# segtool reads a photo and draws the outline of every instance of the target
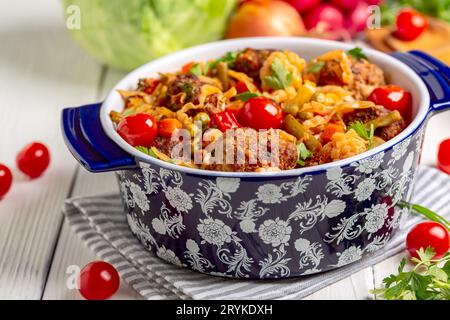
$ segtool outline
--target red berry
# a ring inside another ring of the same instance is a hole
[[[448,174],[450,174],[450,139],[445,139],[447,140],[442,141],[439,146],[438,157],[438,168],[442,171]]]
[[[19,170],[29,177],[33,179],[38,177],[42,175],[47,168],[50,162],[50,154],[48,148],[44,144],[37,142],[33,142],[21,150],[17,156],[16,159],[17,166]]]
[[[0,164],[0,199],[2,199],[8,192],[12,184],[12,180],[13,180],[11,171],[8,167],[2,164]]]
[[[449,249],[449,234],[447,230],[444,226],[439,223],[432,221],[425,221],[427,222],[422,222],[414,226],[408,234],[406,241],[406,245],[409,252],[412,257],[418,257],[417,252],[420,249],[426,250],[429,247],[433,248],[435,254],[434,259],[438,259],[442,258]]]
[[[79,290],[80,294],[87,300],[105,300],[115,294],[119,287],[120,283],[120,278],[118,273],[112,265],[106,262],[100,261],[90,263],[83,268],[80,275]]]

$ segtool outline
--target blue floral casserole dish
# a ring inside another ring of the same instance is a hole
[[[62,124],[65,141],[75,158],[91,172],[116,171],[128,221],[132,231],[144,246],[166,261],[207,274],[238,278],[257,279],[287,278],[326,271],[352,263],[381,248],[388,242],[401,223],[401,217],[408,211],[397,206],[399,202],[409,200],[421,151],[424,131],[428,118],[436,113],[450,108],[449,67],[422,52],[395,53],[391,56],[365,48],[368,58],[385,70],[392,82],[400,85],[412,93],[414,119],[402,133],[384,144],[352,158],[317,166],[279,172],[245,173],[208,171],[177,166],[151,157],[139,152],[125,142],[116,132],[108,116],[110,111],[122,108],[123,103],[115,88],[132,88],[139,78],[155,75],[159,72],[173,70],[190,61],[216,58],[227,52],[248,47],[287,49],[298,53],[307,59],[332,50],[353,48],[346,44],[321,40],[294,38],[251,38],[217,42],[182,51],[149,63],[129,74],[115,87],[103,103],[65,109],[62,115]]]

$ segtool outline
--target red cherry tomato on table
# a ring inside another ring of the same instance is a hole
[[[50,154],[48,148],[44,144],[37,142],[33,142],[21,150],[16,157],[16,161],[18,169],[22,172],[29,177],[33,179],[38,177],[42,175],[47,168],[50,162]]]
[[[240,110],[238,116],[238,120],[241,125],[246,127],[250,127],[256,129],[267,129],[272,128],[276,129],[281,127],[282,124],[283,114],[282,110],[276,103],[265,97],[255,97],[248,100]]]
[[[90,263],[83,268],[80,275],[79,284],[79,292],[86,300],[105,300],[115,294],[119,287],[120,283],[120,278],[115,268],[110,263],[100,261]]]
[[[404,9],[398,14],[396,22],[396,31],[394,32],[394,36],[402,40],[406,41],[410,41],[415,39],[421,35],[423,31],[427,28],[428,23],[425,17],[421,14],[414,10],[410,9]]]
[[[2,164],[0,164],[0,200],[7,194],[12,184],[12,180],[13,180],[11,171],[8,167]]]
[[[158,131],[157,124],[154,118],[147,114],[140,113],[135,115],[129,116],[121,120],[117,128],[117,131],[122,138],[134,147],[138,146],[151,147],[156,136]]]
[[[394,85],[388,85],[375,88],[367,99],[378,105],[380,105],[390,110],[398,110],[403,116],[407,117],[411,115],[412,110],[412,98],[410,93],[402,88],[398,86]]]
[[[450,174],[450,139],[445,139],[447,140],[442,141],[439,146],[438,157],[438,168],[442,171],[448,174]]]
[[[407,249],[412,257],[417,257],[417,251],[421,248],[425,249],[428,247],[432,247],[435,252],[434,259],[438,259],[442,258],[449,249],[449,234],[447,230],[444,226],[439,223],[432,221],[426,221],[415,225],[407,235],[406,244]]]

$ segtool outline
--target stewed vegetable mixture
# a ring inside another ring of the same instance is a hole
[[[145,153],[163,160],[186,166],[209,170],[232,171],[277,171],[316,165],[348,158],[373,148],[398,135],[405,127],[411,116],[411,94],[397,85],[387,84],[383,70],[369,61],[361,48],[355,48],[346,52],[339,50],[328,52],[315,58],[308,62],[296,53],[290,51],[272,50],[258,50],[249,48],[241,51],[231,52],[216,60],[187,63],[176,73],[163,73],[157,78],[141,78],[135,91],[118,90],[126,103],[122,112],[110,112],[111,120],[117,124],[117,132],[130,144]],[[266,136],[267,150],[271,150],[272,137],[277,134],[279,160],[276,167],[265,161],[254,161],[252,144],[229,141],[228,130],[240,131],[249,135]],[[172,156],[173,147],[180,142],[171,135],[181,129],[185,129],[192,134],[192,145],[196,140],[194,123],[200,123],[202,162],[196,163],[193,150],[191,159],[181,160]],[[244,161],[228,163],[217,162],[208,152],[207,144],[220,142],[225,146],[221,153],[244,154]]]

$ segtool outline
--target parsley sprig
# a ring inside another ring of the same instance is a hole
[[[313,74],[320,72],[323,67],[325,66],[325,62],[323,61],[318,61],[310,65],[306,68],[304,69],[303,73],[315,73]]]
[[[368,149],[370,149],[373,147],[374,139],[374,125],[372,124],[370,125],[370,129],[368,130],[365,125],[361,122],[357,121],[349,125],[349,129],[353,129],[359,136],[368,141]]]
[[[417,251],[418,258],[412,258],[411,260],[415,265],[411,271],[405,271],[407,259],[405,257],[401,262],[398,269],[398,274],[392,274],[383,280],[384,288],[376,289],[371,292],[389,300],[450,300],[450,252],[440,259],[433,259],[435,252],[430,246],[425,250],[421,249]]]
[[[271,76],[266,76],[264,79],[264,83],[271,88],[276,90],[281,89],[285,89],[292,83],[293,79],[293,74],[286,69],[278,58],[275,58],[272,62],[271,66],[272,74]]]
[[[260,96],[258,93],[249,92],[248,90],[248,92],[244,92],[235,96],[236,99],[246,102],[252,98]]]
[[[229,52],[225,54],[225,55],[218,59],[213,61],[209,62],[208,67],[208,69],[214,69],[217,65],[219,62],[223,62],[227,64],[228,66],[228,67],[232,68],[237,57],[238,52]]]
[[[356,47],[352,49],[347,51],[347,54],[354,58],[354,59],[358,60],[365,59],[367,60],[367,57],[363,51],[363,49],[359,47]]]
[[[305,160],[306,160],[312,156],[312,152],[310,152],[307,148],[304,143],[301,143],[297,145],[298,158],[297,163],[298,165],[303,166],[305,165]]]

